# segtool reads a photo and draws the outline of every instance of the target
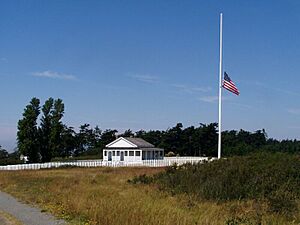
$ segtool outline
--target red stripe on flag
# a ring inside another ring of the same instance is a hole
[[[239,95],[239,92],[237,88],[230,83],[226,81],[223,82],[223,87],[233,93],[237,95]]]
[[[226,73],[225,71],[224,76],[224,78],[222,83],[222,87],[233,93],[237,95],[239,95],[239,91],[235,85]]]
[[[236,87],[229,83],[225,81],[223,84],[224,85],[225,85],[229,88],[234,90],[238,92],[238,89]]]

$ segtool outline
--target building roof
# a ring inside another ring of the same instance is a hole
[[[122,137],[121,137],[106,145],[107,148],[154,148],[155,146],[150,143],[146,141],[141,138]]]
[[[160,148],[140,148],[141,150],[150,151],[164,151],[164,149]]]
[[[126,139],[126,140],[136,145],[137,147],[142,148],[154,148],[155,146],[141,138],[123,137]]]

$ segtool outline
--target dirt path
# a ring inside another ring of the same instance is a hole
[[[13,222],[12,222],[8,219],[0,214],[0,224],[3,225],[13,225]]]
[[[0,211],[0,224],[3,225],[23,225],[20,222],[10,215],[6,213],[5,213],[2,211]]]
[[[21,222],[22,224],[27,225],[63,225],[67,224],[64,221],[55,219],[54,217],[49,214],[45,213],[42,213],[40,209],[32,207],[28,205],[21,203],[17,200],[11,196],[5,193],[1,192],[0,193],[0,211],[6,212],[7,213],[11,215]],[[6,218],[0,215],[0,224],[10,225],[15,223],[10,223]]]

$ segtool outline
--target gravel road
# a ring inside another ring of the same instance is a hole
[[[0,209],[1,211],[6,212],[10,214],[21,222],[25,225],[65,225],[66,223],[62,220],[58,220],[49,214],[47,213],[42,213],[40,209],[29,206],[20,202],[8,194],[1,192],[0,193]]]
[[[11,225],[13,224],[9,221],[8,220],[8,219],[1,215],[0,216],[0,224],[3,225]]]

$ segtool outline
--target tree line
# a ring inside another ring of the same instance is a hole
[[[33,97],[29,104],[25,107],[22,119],[18,121],[18,130],[17,135],[18,151],[20,155],[28,156],[30,162],[48,162],[57,157],[62,157],[79,156],[83,154],[99,154],[100,150],[108,143],[116,139],[117,130],[109,130],[101,131],[98,126],[91,128],[89,124],[84,124],[79,127],[79,132],[75,131],[74,127],[70,127],[63,123],[62,119],[64,115],[64,104],[62,100],[50,98],[46,100],[43,106],[40,106],[40,100]],[[37,121],[40,117],[40,122]]]
[[[89,124],[82,124],[76,132],[74,127],[67,126],[62,121],[65,111],[63,100],[50,98],[49,97],[41,107],[40,100],[33,97],[29,104],[25,107],[22,118],[18,123],[17,141],[18,145],[17,152],[9,155],[6,150],[0,148],[0,163],[10,158],[17,160],[20,155],[28,156],[30,162],[47,162],[53,160],[53,158],[62,158],[84,156],[96,156],[101,157],[103,148],[118,137],[137,137],[142,138],[158,147],[165,149],[165,153],[169,155],[192,156],[217,156],[218,127],[218,123],[202,124],[195,126],[183,127],[182,123],[178,123],[173,127],[163,130],[153,130],[147,131],[141,130],[134,132],[129,129],[120,134],[116,129],[107,129],[103,131],[97,126],[92,128]],[[242,130],[238,130],[222,131],[222,155],[226,157],[236,155],[245,155],[255,151],[263,151],[296,153],[300,153],[300,141],[296,140],[285,140],[279,141],[268,137],[264,129],[253,132]]]

